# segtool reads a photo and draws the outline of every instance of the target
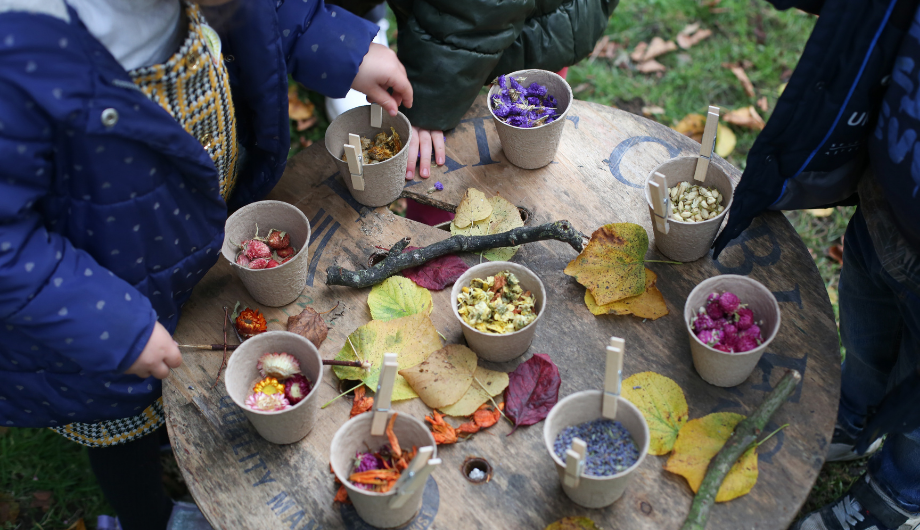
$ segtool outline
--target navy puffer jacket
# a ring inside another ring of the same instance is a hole
[[[217,191],[218,174],[206,151],[167,112],[136,89],[127,73],[62,0],[0,1],[0,326],[0,425],[35,427],[129,417],[148,406],[160,393],[159,381],[123,374],[144,348],[157,319],[172,332],[193,287],[217,260],[228,208]],[[287,73],[320,92],[337,98],[345,95],[378,28],[338,8],[327,8],[321,0],[239,0],[204,14],[217,21],[230,76],[241,144],[249,155],[230,205],[242,205],[264,196],[281,176],[288,152]]]

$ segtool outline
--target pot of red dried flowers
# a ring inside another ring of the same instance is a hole
[[[313,428],[319,408],[317,387],[322,375],[322,360],[315,346],[307,339],[297,334],[284,331],[270,331],[256,335],[242,343],[231,355],[225,373],[225,383],[228,394],[243,411],[260,435],[271,443],[288,444],[296,442],[305,437]]]
[[[749,377],[766,349],[778,332],[781,319],[779,305],[772,292],[760,283],[745,276],[735,275],[720,275],[703,281],[695,287],[686,300],[684,316],[689,336],[691,353],[696,370],[705,381],[720,387],[731,387],[741,384]]]
[[[510,262],[497,261],[479,264],[469,269],[455,282],[451,293],[452,313],[459,321],[468,346],[482,359],[493,362],[507,362],[524,354],[532,343],[540,317],[545,312],[547,303],[545,286],[537,275],[522,265]]]
[[[513,72],[499,77],[489,92],[487,101],[505,156],[509,162],[520,168],[533,169],[544,167],[553,161],[563,132],[566,117],[573,99],[571,88],[565,80],[556,73],[543,70],[532,69]]]
[[[409,522],[421,508],[425,484],[420,484],[397,509],[392,506],[395,497],[399,494],[396,485],[402,473],[421,447],[432,447],[431,459],[437,457],[436,443],[428,428],[419,420],[411,416],[389,411],[387,418],[387,428],[384,435],[376,436],[370,435],[374,412],[367,412],[356,416],[339,428],[331,442],[331,465],[336,478],[342,485],[359,516],[369,525],[379,528],[394,528]],[[342,500],[338,494],[336,500]]]
[[[589,508],[603,508],[616,502],[623,494],[633,473],[640,467],[648,452],[650,436],[647,422],[640,411],[628,400],[618,396],[616,420],[605,419],[602,414],[603,392],[599,390],[586,390],[570,395],[557,403],[548,415],[544,427],[544,443],[555,465],[565,494],[576,504]],[[566,453],[575,437],[587,442],[587,449],[584,469],[576,481],[566,481]]]
[[[411,139],[412,129],[408,118],[400,112],[394,117],[383,111],[381,128],[371,127],[371,106],[367,105],[352,109],[341,114],[330,124],[325,133],[325,146],[335,163],[338,171],[355,200],[365,206],[374,207],[386,206],[397,199],[405,186],[405,177],[408,158],[408,145]],[[349,143],[349,134],[355,134],[361,137],[363,158],[363,170],[364,190],[355,189],[347,161],[344,157],[345,145]]]
[[[645,181],[645,194],[653,226],[655,247],[669,259],[684,262],[694,261],[708,254],[711,246],[733,201],[733,184],[727,173],[717,164],[710,162],[705,182],[694,180],[694,173],[699,157],[691,156],[667,160],[652,170]],[[656,172],[664,174],[670,206],[669,227],[667,235],[660,230],[654,220],[655,213],[652,206],[649,183]]]
[[[279,307],[292,303],[302,292],[305,286],[309,262],[308,255],[308,246],[310,238],[310,223],[301,210],[285,202],[267,200],[253,203],[238,210],[227,219],[222,254],[229,262],[254,300],[260,304],[271,307]]]

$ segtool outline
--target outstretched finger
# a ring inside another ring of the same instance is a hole
[[[419,130],[419,173],[422,178],[426,179],[430,177],[430,170],[432,146],[430,132],[426,130]]]
[[[405,180],[413,180],[419,146],[418,130],[416,128],[411,136],[409,143],[408,160]]]
[[[446,156],[446,151],[443,131],[430,131],[433,148],[435,157],[435,161],[438,166],[444,165]]]

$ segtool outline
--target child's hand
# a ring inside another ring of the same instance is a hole
[[[182,358],[178,346],[164,326],[157,322],[153,332],[147,344],[137,359],[125,373],[136,375],[145,379],[151,376],[161,379],[168,377],[171,368],[178,368],[182,363]]]
[[[414,171],[417,158],[419,165],[419,173],[422,178],[429,178],[430,174],[430,168],[432,149],[435,155],[435,161],[438,166],[445,164],[445,148],[444,135],[442,131],[430,131],[412,126],[413,132],[409,145],[408,160],[406,175],[406,180],[412,180],[414,177]]]
[[[361,64],[351,87],[356,90],[365,94],[369,102],[379,104],[392,116],[396,116],[400,105],[412,107],[413,92],[404,67],[397,57],[395,53],[385,46],[371,42],[370,47]],[[389,95],[388,88],[393,88],[393,94]]]

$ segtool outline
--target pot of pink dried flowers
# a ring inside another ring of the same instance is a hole
[[[225,383],[228,394],[244,413],[260,435],[271,443],[288,444],[296,442],[305,437],[313,428],[319,408],[317,387],[322,375],[322,361],[317,349],[309,340],[297,334],[284,331],[269,331],[254,336],[243,343],[231,355],[225,373]]]
[[[758,282],[745,276],[735,275],[720,275],[706,280],[697,285],[687,298],[684,311],[685,321],[690,338],[691,352],[695,368],[704,380],[716,386],[729,387],[739,385],[749,377],[766,349],[779,331],[781,319],[779,305],[771,291]]]
[[[516,71],[499,77],[488,93],[487,101],[507,161],[522,169],[537,169],[550,164],[555,157],[573,97],[570,85],[556,73],[543,70],[532,69]]]
[[[310,224],[304,213],[299,209],[285,202],[268,200],[252,203],[238,210],[227,219],[225,226],[225,237],[221,252],[224,258],[229,261],[253,299],[260,304],[271,307],[280,307],[292,303],[302,292],[305,286],[309,262],[308,247],[310,236]]]

